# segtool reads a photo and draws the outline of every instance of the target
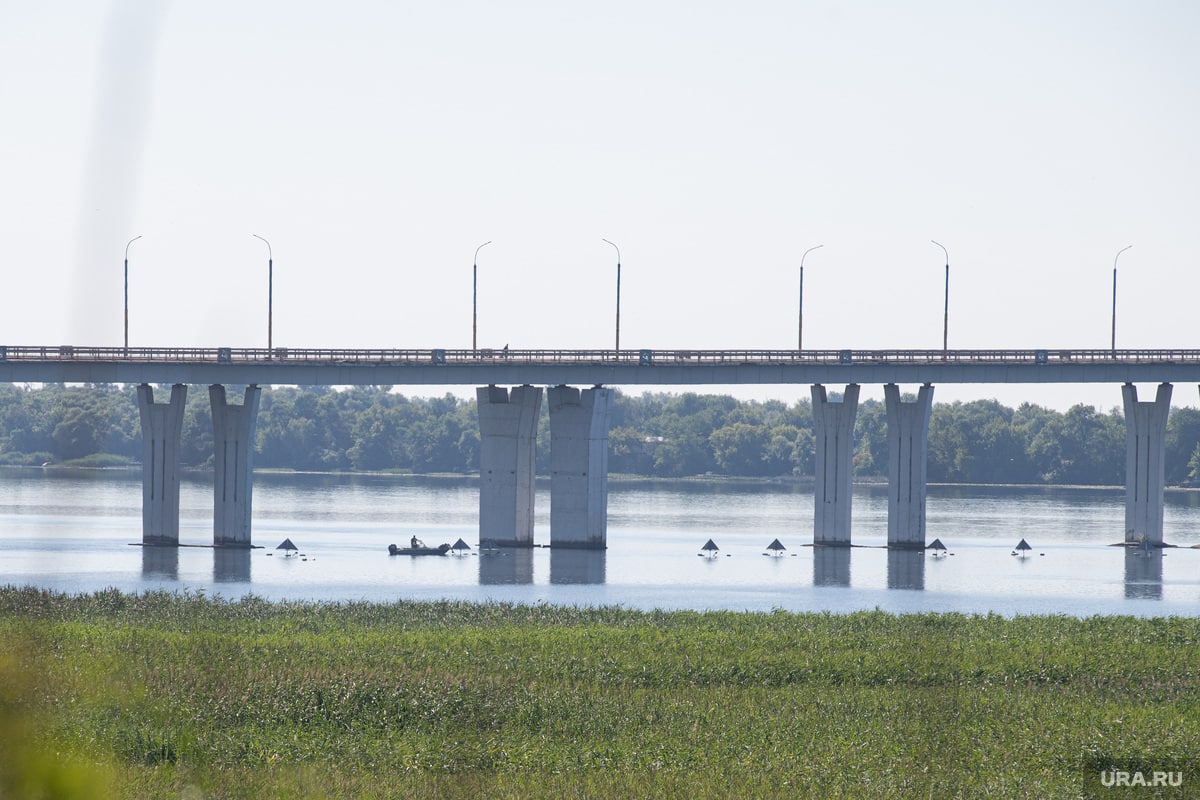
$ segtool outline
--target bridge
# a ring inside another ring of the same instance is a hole
[[[0,346],[0,382],[137,384],[143,436],[143,544],[178,545],[179,448],[187,384],[208,385],[215,433],[214,546],[250,547],[254,429],[260,385],[329,385],[476,386],[480,425],[480,537],[505,546],[533,546],[534,455],[542,395],[545,386],[551,422],[551,547],[603,549],[606,545],[608,411],[612,385],[811,385],[816,445],[814,545],[850,546],[853,427],[861,384],[883,384],[889,439],[889,548],[918,549],[925,546],[927,436],[934,384],[1057,383],[1108,383],[1122,386],[1127,432],[1126,537],[1162,544],[1165,430],[1173,382],[1200,382],[1200,350],[1035,349],[1031,350],[653,350],[366,349],[89,347],[61,346]],[[242,405],[228,403],[225,385],[247,385]],[[1154,401],[1138,401],[1136,383],[1158,383]],[[155,402],[153,385],[172,385],[169,403]],[[917,384],[916,400],[902,399],[899,384]],[[844,385],[841,400],[830,399],[825,384]]]
[[[1113,383],[1200,381],[1200,350],[1039,349],[1035,350],[551,350],[449,349],[143,348],[56,346],[14,347],[0,345],[0,382],[259,384],[272,385],[477,385],[481,384],[700,385],[849,383],[945,383],[968,384],[1009,383]]]

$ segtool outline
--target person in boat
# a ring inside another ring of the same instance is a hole
[[[410,542],[410,546],[412,549],[425,548],[425,543],[414,535],[411,538]]]

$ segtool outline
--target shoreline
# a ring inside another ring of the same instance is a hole
[[[0,583],[0,619],[4,616],[4,605],[36,594],[38,605],[105,603],[111,605],[115,598],[132,605],[189,602],[199,602],[215,609],[268,606],[277,611],[285,608],[310,612],[413,611],[428,612],[412,616],[425,617],[431,612],[448,613],[458,610],[487,616],[501,614],[518,619],[554,612],[600,618],[618,616],[648,624],[659,623],[665,618],[727,618],[758,621],[781,618],[823,620],[853,617],[882,617],[898,623],[906,621],[959,619],[965,621],[1002,620],[1010,624],[1022,621],[1057,620],[1085,624],[1106,620],[1150,620],[1158,623],[1179,620],[1191,623],[1200,617],[1175,614],[1147,617],[1116,613],[1098,613],[1084,616],[1062,613],[1033,613],[1006,615],[994,612],[946,611],[896,611],[880,607],[837,612],[781,609],[759,610],[654,608],[644,609],[615,604],[601,605],[580,605],[539,601],[530,603],[490,599],[484,600],[444,599],[340,600],[272,599],[254,594],[236,596],[181,590],[149,589],[139,592],[127,592],[115,587],[77,592],[48,589],[30,584]]]
[[[809,487],[814,485],[815,479],[811,476],[782,476],[768,477],[710,474],[672,477],[644,475],[632,473],[609,473],[609,484],[684,485],[722,484],[727,485]],[[387,477],[402,479],[479,481],[479,473],[420,473],[384,470],[367,471],[345,470],[303,470],[275,467],[254,468],[254,473],[264,475],[329,476],[354,477]],[[1090,490],[1124,490],[1125,486],[1117,484],[1021,483],[982,483],[928,482],[927,487],[1017,489],[1026,490],[1057,489]],[[5,471],[46,471],[92,473],[107,472],[141,472],[142,464],[94,466],[65,463],[60,464],[26,465],[0,464],[0,475]],[[887,479],[879,476],[865,476],[852,479],[852,485],[859,487],[887,487]],[[184,467],[179,470],[183,475],[212,475],[212,468]],[[1200,486],[1168,485],[1164,491],[1184,493],[1200,492]],[[550,475],[537,474],[536,479],[539,483],[549,482]]]

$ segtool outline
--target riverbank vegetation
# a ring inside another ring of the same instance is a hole
[[[479,436],[475,403],[448,395],[440,398],[411,398],[385,387],[358,387],[335,391],[327,387],[276,387],[263,389],[256,431],[255,466],[307,470],[391,470],[418,473],[470,473],[478,470]],[[810,402],[740,401],[731,397],[690,393],[626,395],[618,392],[612,405],[609,468],[612,473],[661,477],[715,474],[744,477],[812,476],[814,468],[813,414]],[[934,405],[929,432],[928,478],[931,482],[1114,485],[1124,483],[1126,433],[1122,413],[1081,405],[1061,412],[1026,403],[1013,410],[992,400]],[[0,387],[0,464],[37,465],[47,462],[99,466],[136,463],[141,457],[141,433],[134,387],[49,385],[35,388],[4,385]],[[1169,416],[1165,476],[1170,485],[1200,484],[1200,409],[1175,407]],[[887,476],[887,428],[883,402],[862,401],[857,417],[854,465],[858,477]],[[190,391],[186,408],[180,460],[186,468],[212,464],[212,425],[206,392]],[[549,474],[549,415],[543,402],[538,438],[537,470]],[[164,388],[158,391],[160,403],[169,392]]]
[[[0,590],[0,797],[494,797],[531,798],[636,797],[1034,798],[1083,796],[1088,782],[1114,762],[1186,770],[1193,789],[1200,787],[1193,760],[1200,751],[1200,620],[937,615],[648,612],[467,603],[299,604],[155,593],[133,596],[110,591],[76,597],[10,587]]]

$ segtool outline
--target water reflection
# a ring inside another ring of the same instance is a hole
[[[924,551],[912,550],[897,550],[889,549],[887,565],[887,584],[889,589],[916,590],[924,590],[925,565],[926,557]]]
[[[1125,550],[1125,597],[1131,599],[1148,599],[1161,600],[1163,593],[1163,579],[1162,568],[1163,550],[1156,548],[1145,550],[1128,546]]]
[[[481,550],[479,557],[479,584],[484,585],[511,584],[531,584],[533,580],[533,549],[528,547],[520,548],[499,547]]]
[[[606,550],[598,550],[552,547],[550,555],[550,584],[604,584],[606,577]]]
[[[813,582],[815,586],[850,586],[850,564],[851,548],[845,547],[815,546],[813,550]]]
[[[142,550],[142,574],[144,578],[165,578],[173,580],[178,580],[178,548],[174,546],[157,546],[143,545]]]
[[[214,549],[213,575],[216,582],[249,582],[251,578],[251,550],[247,548],[237,548],[219,547]]]

